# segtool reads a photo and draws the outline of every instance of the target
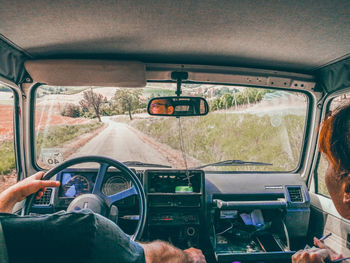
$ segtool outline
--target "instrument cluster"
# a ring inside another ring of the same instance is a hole
[[[65,170],[58,175],[61,185],[59,193],[59,198],[74,198],[78,196],[83,194],[92,193],[95,182],[97,175],[97,171],[75,171]],[[108,196],[118,193],[131,187],[131,182],[126,179],[120,172],[108,172],[105,176],[101,191]]]

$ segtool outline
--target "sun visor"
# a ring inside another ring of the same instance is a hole
[[[120,87],[146,87],[145,66],[142,62],[124,61],[98,60],[32,60],[25,62],[25,68],[35,82],[56,86],[97,86]]]
[[[317,75],[320,85],[322,89],[328,92],[332,92],[338,90],[339,90],[350,87],[350,57],[347,58],[342,60],[336,63],[330,65],[326,67],[322,68],[317,71]]]

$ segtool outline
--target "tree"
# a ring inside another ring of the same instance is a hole
[[[101,121],[100,112],[101,106],[105,103],[106,99],[102,94],[97,93],[93,92],[92,87],[90,90],[86,91],[84,91],[83,96],[83,98],[79,103],[83,109],[88,109],[88,110],[92,109],[94,112],[100,123]]]
[[[141,90],[137,89],[121,89],[117,90],[114,96],[115,101],[119,104],[118,105],[122,111],[123,112],[128,112],[130,120],[132,120],[132,111],[136,110],[137,109],[141,107],[140,100]]]

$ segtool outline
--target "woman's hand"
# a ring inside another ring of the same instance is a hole
[[[47,187],[58,187],[60,184],[60,182],[56,181],[39,180],[44,176],[44,172],[39,172],[21,181],[10,187],[4,191],[0,195],[0,212],[10,213],[12,210],[14,205],[18,202],[22,201],[28,196],[34,193],[38,192],[38,195],[35,197],[38,199],[43,196],[43,194]]]
[[[320,240],[316,238],[314,238],[314,245],[317,247],[313,247],[309,249],[303,250],[301,250],[295,253],[292,257],[292,262],[295,263],[323,263],[328,259],[331,261],[342,258],[342,254],[337,254],[334,250],[327,246]]]
[[[295,263],[324,263],[326,259],[329,259],[330,257],[329,251],[326,249],[322,249],[314,247],[314,248],[309,249],[305,250],[301,250],[295,253],[292,257],[292,262]]]
[[[331,261],[333,261],[337,259],[339,259],[343,257],[342,254],[339,254],[332,249],[326,245],[325,245],[323,241],[320,240],[315,237],[314,238],[314,245],[319,248],[328,250],[328,251]]]

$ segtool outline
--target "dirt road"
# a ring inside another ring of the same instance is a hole
[[[119,161],[136,161],[134,160],[150,163],[155,163],[167,165],[171,165],[161,151],[157,150],[153,147],[141,140],[137,134],[129,128],[127,124],[112,121],[107,117],[103,117],[103,122],[108,123],[108,127],[78,150],[77,152],[70,157],[75,157],[85,155],[98,155],[110,157]]]

